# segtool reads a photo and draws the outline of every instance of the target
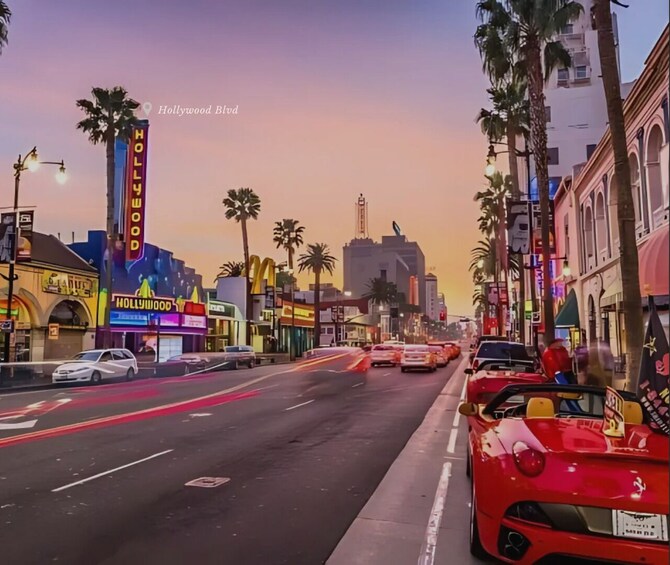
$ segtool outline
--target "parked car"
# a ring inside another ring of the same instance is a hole
[[[476,371],[481,363],[485,361],[506,361],[510,363],[514,361],[528,362],[533,363],[535,362],[528,353],[526,347],[522,344],[517,342],[503,341],[483,341],[472,358],[472,369]]]
[[[241,345],[236,345],[234,346],[226,346],[224,350],[224,360],[227,364],[229,366],[236,369],[245,366],[251,369],[256,365],[256,354],[251,346]]]
[[[384,365],[396,366],[400,364],[401,358],[401,352],[395,347],[392,345],[380,344],[373,346],[370,355],[371,366],[374,367]]]
[[[446,367],[451,359],[450,355],[450,351],[446,348],[438,345],[428,345],[431,352],[435,353],[437,359],[436,363],[438,368]]]
[[[451,341],[446,343],[454,348],[456,352],[455,357],[456,358],[460,356],[462,351],[461,345],[457,342]]]
[[[470,526],[470,552],[482,559],[489,554],[504,562],[525,564],[551,562],[562,563],[580,559],[590,562],[668,564],[668,532],[669,490],[668,486],[669,440],[666,435],[654,432],[644,421],[644,409],[634,394],[622,392],[624,437],[613,439],[603,433],[606,389],[598,387],[552,384],[514,384],[506,387],[487,404],[464,403],[458,408],[461,414],[468,417],[471,481]]]
[[[478,337],[471,347],[471,351],[469,355],[469,359],[471,363],[477,350],[482,343],[488,341],[508,341],[508,338],[506,336],[486,334]]]
[[[131,380],[138,374],[138,367],[136,359],[132,353],[125,349],[100,349],[81,352],[75,355],[72,360],[57,367],[52,374],[52,382],[56,384],[74,382],[90,382],[95,385],[106,379],[123,377],[127,380]]]
[[[437,356],[430,350],[430,346],[426,345],[405,345],[401,361],[401,371],[406,372],[411,370],[420,369],[428,370],[430,372],[434,372],[437,368]]]

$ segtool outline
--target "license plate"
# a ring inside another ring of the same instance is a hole
[[[640,513],[618,510],[612,510],[613,535],[619,537],[651,540],[656,541],[668,541],[668,530],[667,517],[664,515]]]

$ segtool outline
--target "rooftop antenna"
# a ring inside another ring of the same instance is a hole
[[[57,232],[57,236],[60,242],[61,238],[61,233],[59,232]]]
[[[368,225],[368,208],[367,201],[361,192],[356,204],[356,232],[355,239],[365,239],[369,238]]]

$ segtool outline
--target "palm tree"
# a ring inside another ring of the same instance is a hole
[[[295,252],[303,243],[303,238],[304,226],[299,226],[299,221],[292,219],[284,219],[281,221],[277,221],[273,230],[274,235],[273,240],[276,244],[277,249],[282,248],[287,251],[288,257],[288,268],[292,271],[294,267],[294,262],[293,260]]]
[[[96,145],[104,142],[106,151],[106,189],[107,193],[106,234],[106,249],[107,259],[105,275],[105,287],[106,293],[104,315],[103,347],[111,346],[110,318],[112,291],[112,260],[115,243],[118,235],[115,231],[114,219],[115,201],[114,197],[115,181],[115,142],[117,138],[125,141],[129,139],[132,128],[137,122],[134,112],[139,106],[138,102],[129,97],[125,88],[117,86],[110,89],[96,87],[92,88],[92,100],[83,99],[77,100],[76,105],[86,114],[85,118],[77,123],[76,127],[88,135],[90,142]]]
[[[247,345],[251,345],[251,325],[253,301],[251,294],[250,263],[250,257],[247,224],[248,220],[257,220],[261,207],[261,201],[257,194],[250,188],[229,189],[226,198],[222,201],[226,209],[225,216],[227,220],[234,220],[241,224],[242,231],[244,262],[244,271],[246,279],[246,341]]]
[[[626,388],[631,388],[638,374],[643,348],[644,331],[639,273],[638,252],[636,243],[634,206],[631,186],[625,127],[616,53],[613,34],[610,0],[595,0],[592,10],[592,22],[597,31],[601,71],[607,106],[610,135],[610,140],[614,156],[617,193],[617,216],[620,238],[620,259],[627,361],[626,366]]]
[[[245,271],[245,267],[244,262],[236,261],[230,261],[225,263],[220,267],[221,271],[216,278],[222,278],[239,277],[243,276]]]
[[[8,27],[11,20],[12,12],[4,1],[0,0],[0,55],[2,52],[2,48],[7,45],[8,41]]]
[[[547,155],[547,141],[544,84],[554,69],[559,66],[568,67],[571,63],[570,55],[560,42],[554,40],[561,29],[579,16],[583,8],[578,2],[571,0],[480,0],[477,5],[477,14],[482,22],[475,35],[476,40],[490,76],[496,79],[503,77],[515,66],[527,74],[530,105],[530,135],[534,156],[541,212],[542,265],[550,265],[549,186]],[[549,268],[543,268],[543,306],[545,333],[544,338],[547,344],[554,340],[554,320],[552,286]]]
[[[367,285],[368,290],[362,297],[378,306],[395,302],[398,300],[398,294],[397,285],[394,283],[381,278],[371,278]]]
[[[299,258],[299,268],[300,272],[306,270],[312,272],[315,278],[314,291],[314,299],[315,325],[314,333],[316,347],[320,342],[321,331],[320,320],[320,294],[321,274],[325,271],[332,275],[335,267],[336,258],[331,255],[328,245],[323,243],[317,243],[307,245],[307,252],[303,254]]]

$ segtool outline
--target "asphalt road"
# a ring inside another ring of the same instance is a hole
[[[319,365],[266,367],[181,378],[140,380],[135,382],[8,394],[0,398],[0,561],[13,564],[199,564],[323,564],[419,424],[459,363],[455,362],[433,374],[402,374],[397,368],[373,368],[366,374],[345,372],[337,361]],[[184,484],[200,477],[221,478],[220,486],[201,488]],[[315,371],[329,375],[328,387],[313,387]]]

